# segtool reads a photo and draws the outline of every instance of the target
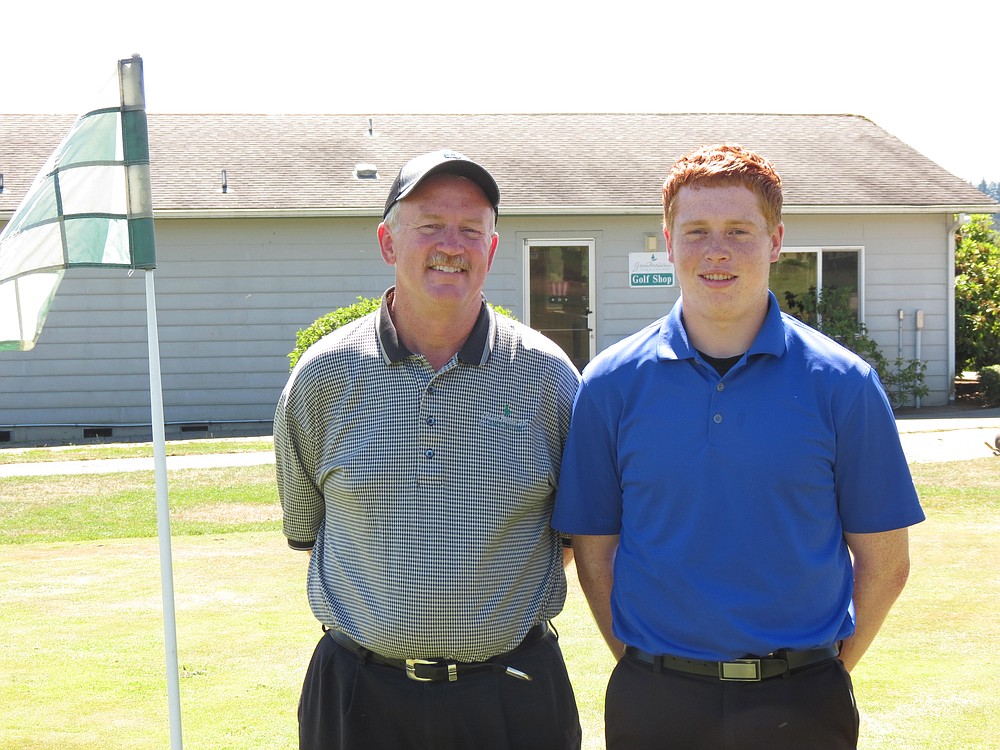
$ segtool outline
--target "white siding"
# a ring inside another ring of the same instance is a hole
[[[156,287],[165,418],[172,433],[183,423],[216,423],[213,432],[246,428],[266,431],[288,372],[288,354],[294,346],[296,332],[320,315],[364,296],[378,295],[391,283],[392,273],[377,251],[374,219],[338,220],[238,220],[158,221]],[[12,440],[81,438],[85,427],[113,426],[115,437],[148,433],[149,407],[144,274],[102,269],[75,269],[67,272],[37,347],[29,352],[0,352],[0,430],[10,431]]]
[[[931,393],[921,401],[923,405],[945,404],[951,389],[948,367],[949,327],[947,311],[947,288],[954,274],[947,266],[947,229],[945,215],[906,214],[902,215],[831,216],[823,217],[786,217],[786,246],[856,246],[864,248],[865,320],[870,335],[891,362],[899,355],[899,309],[904,311],[901,357],[906,361],[916,357],[916,338],[915,315],[918,308],[924,311],[924,326],[921,336],[921,359],[927,362],[925,377]]]
[[[392,269],[382,261],[375,237],[377,219],[157,220],[158,268],[155,275],[167,434],[176,434],[182,424],[213,424],[211,432],[267,430],[288,371],[287,353],[294,347],[295,332],[332,309],[355,302],[358,296],[377,296],[392,283]],[[143,274],[81,268],[67,272],[38,345],[32,352],[0,352],[0,431],[10,432],[11,441],[81,439],[83,427],[112,425],[115,437],[148,434],[149,405]],[[864,248],[866,324],[889,358],[896,359],[899,309],[905,310],[903,358],[915,357],[914,312],[923,309],[922,358],[928,361],[927,379],[931,392],[924,405],[943,404],[948,397],[946,228],[944,215],[901,215],[893,216],[786,216],[786,246],[847,246]],[[678,297],[679,288],[628,289],[627,254],[643,250],[645,234],[660,232],[659,216],[571,217],[548,218],[500,216],[500,244],[486,288],[487,297],[523,319],[522,240],[554,237],[596,240],[597,297],[593,309],[599,351],[666,313]]]

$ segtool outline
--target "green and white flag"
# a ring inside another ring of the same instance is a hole
[[[141,58],[135,57],[118,62],[118,85],[105,94],[111,101],[99,102],[106,105],[81,116],[41,170],[24,199],[0,235],[0,350],[32,350],[40,335],[47,314],[65,269],[75,267],[155,269],[155,248],[150,187],[149,153]]]
[[[153,276],[156,263],[151,196],[148,138],[141,57],[119,60],[116,93],[105,95],[107,106],[82,115],[45,165],[0,237],[0,349],[29,350],[35,345],[65,268],[82,267],[142,269],[146,280],[146,312],[149,354],[151,419],[164,626],[171,750],[182,750],[178,660],[173,583],[164,417]]]

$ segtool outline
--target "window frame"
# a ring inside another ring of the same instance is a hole
[[[858,319],[860,323],[865,323],[865,247],[861,245],[827,245],[803,246],[783,246],[778,259],[775,263],[776,268],[781,262],[781,255],[788,253],[812,253],[816,255],[816,270],[817,274],[816,283],[817,290],[821,295],[823,286],[823,252],[857,252],[857,271]],[[772,290],[778,298],[781,304],[781,295],[779,291]]]

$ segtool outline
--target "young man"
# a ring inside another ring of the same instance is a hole
[[[667,316],[600,354],[586,370],[575,404],[553,519],[555,528],[571,533],[580,580],[601,631],[619,661],[607,690],[606,731],[609,750],[728,748],[732,750],[836,749],[857,747],[858,718],[848,674],[873,639],[909,574],[907,527],[923,519],[887,400],[872,367],[839,345],[783,313],[768,288],[769,268],[779,257],[783,235],[781,181],[768,161],[737,146],[724,145],[696,150],[675,164],[663,187],[664,226],[669,258],[677,270],[682,297]]]
[[[555,635],[546,622],[562,609],[566,592],[560,536],[550,527],[551,509],[578,373],[557,345],[530,329],[490,310],[481,293],[499,241],[495,228],[500,192],[491,174],[456,152],[433,152],[407,162],[392,185],[377,234],[384,261],[395,267],[395,286],[386,291],[379,311],[333,332],[308,350],[296,367],[277,405],[274,436],[285,533],[292,548],[312,551],[306,586],[312,610],[327,631],[315,650],[298,707],[302,750],[440,748],[503,750],[579,748],[580,726],[574,697]]]

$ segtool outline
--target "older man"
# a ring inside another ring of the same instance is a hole
[[[305,680],[299,710],[300,748],[475,748],[479,749],[578,748],[581,731],[574,697],[555,635],[546,622],[561,610],[566,592],[560,537],[550,526],[550,515],[578,372],[558,347],[535,331],[491,311],[481,293],[497,248],[498,186],[486,169],[455,152],[433,152],[407,162],[392,185],[377,233],[383,259],[395,268],[395,280],[378,311],[331,334],[310,349],[296,367],[280,399],[275,418],[275,451],[285,533],[292,548],[312,551],[306,586],[312,610],[327,631],[317,646]]]

